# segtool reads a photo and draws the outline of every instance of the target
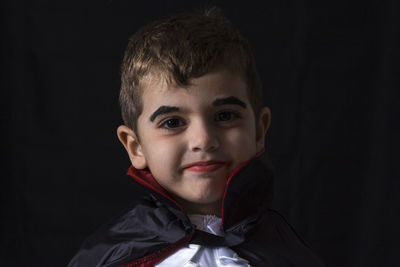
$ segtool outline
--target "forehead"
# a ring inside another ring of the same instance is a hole
[[[180,86],[174,83],[168,82],[168,80],[162,77],[148,76],[144,81],[142,88],[142,103],[144,109],[163,103],[185,105],[185,101],[191,101],[190,105],[194,105],[197,103],[211,102],[219,97],[233,96],[240,99],[244,102],[248,103],[247,86],[243,79],[239,76],[227,71],[218,71],[209,73],[197,78],[190,79],[188,86]]]

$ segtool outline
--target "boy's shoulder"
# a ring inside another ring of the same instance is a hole
[[[162,196],[155,196],[140,184],[137,184],[138,189],[142,189],[135,196],[129,207],[124,210],[101,227],[93,234],[87,238],[68,266],[101,266],[118,265],[134,259],[139,259],[152,254],[165,248],[179,241],[187,235],[179,217],[172,215],[177,212],[172,205],[166,206],[163,202]]]
[[[267,209],[261,217],[257,225],[248,235],[248,237],[245,242],[240,245],[239,251],[243,258],[250,260],[256,266],[263,266],[267,263],[269,263],[273,266],[295,266],[322,267],[324,265],[317,255],[313,251],[310,247],[299,235],[280,213],[272,209]]]

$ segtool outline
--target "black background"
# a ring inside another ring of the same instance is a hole
[[[275,1],[234,3],[230,1],[216,2],[178,1],[40,1],[6,0],[1,2],[1,93],[0,97],[2,166],[1,171],[1,266],[65,266],[83,240],[104,222],[127,206],[134,192],[130,189],[131,181],[125,174],[130,162],[116,136],[116,128],[121,122],[118,103],[119,79],[119,65],[129,36],[141,26],[154,20],[188,10],[199,10],[217,4],[232,22],[249,40],[253,48],[265,90],[265,103],[272,108],[272,124],[267,137],[267,150],[276,169],[274,205],[306,240],[329,266],[400,266],[399,253],[400,196],[399,175],[399,46],[399,1]]]

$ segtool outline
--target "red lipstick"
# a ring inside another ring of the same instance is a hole
[[[188,171],[197,172],[211,172],[216,170],[224,166],[226,163],[222,161],[198,161],[200,162],[195,162],[188,164],[184,165],[183,169]]]

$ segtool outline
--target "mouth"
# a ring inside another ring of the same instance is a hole
[[[226,162],[220,161],[201,161],[199,162],[195,162],[187,164],[183,166],[183,169],[187,171],[198,172],[204,173],[207,172],[212,172],[217,170],[221,168],[226,165]]]

